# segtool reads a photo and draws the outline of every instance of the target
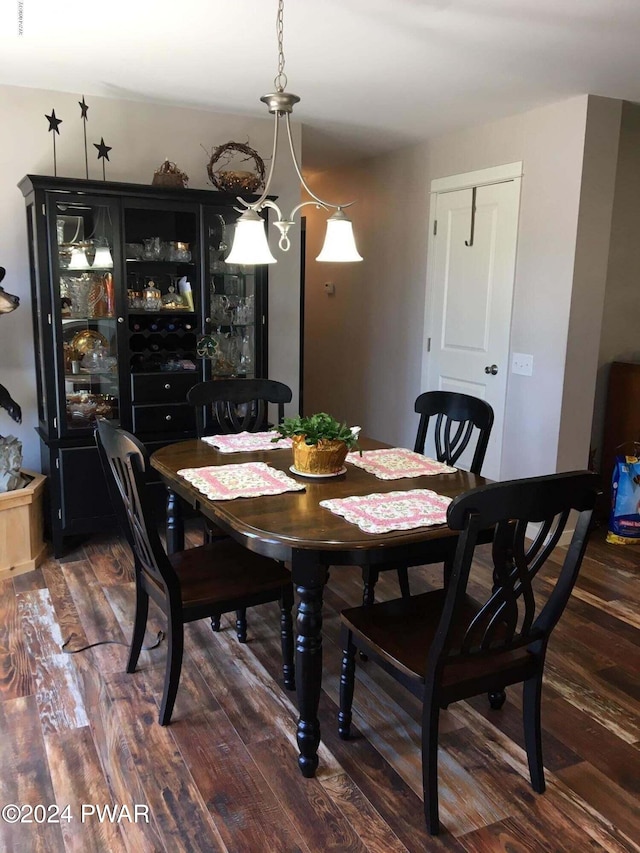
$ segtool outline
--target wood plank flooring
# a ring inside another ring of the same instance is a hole
[[[237,644],[230,617],[223,617],[223,631],[214,635],[205,621],[187,626],[183,672],[171,727],[157,725],[166,646],[143,652],[135,675],[124,673],[135,591],[127,547],[115,535],[91,538],[60,561],[49,559],[39,570],[0,583],[0,804],[68,806],[68,820],[48,823],[35,811],[29,824],[0,818],[0,851],[17,851],[227,851],[231,853],[356,851],[382,853],[431,850],[468,851],[640,851],[640,548],[607,545],[600,529],[593,535],[575,593],[550,645],[543,702],[543,719],[547,793],[539,797],[530,788],[523,745],[520,688],[510,688],[504,709],[492,712],[484,696],[456,704],[441,714],[440,771],[442,835],[432,839],[425,831],[421,801],[420,704],[372,663],[360,665],[354,706],[355,739],[343,743],[335,732],[340,660],[338,641],[340,608],[359,603],[362,587],[358,569],[334,567],[325,597],[323,693],[319,704],[323,737],[318,776],[305,781],[296,769],[295,698],[281,688],[278,607],[267,605],[249,611],[249,644]],[[439,566],[411,570],[412,591],[418,592],[440,584]],[[395,573],[387,572],[376,587],[378,600],[398,595]],[[60,646],[70,638],[69,649],[104,640],[115,641],[78,654],[66,654]],[[147,635],[149,645],[164,622],[152,605]],[[478,585],[491,583],[485,555],[478,555]],[[188,533],[192,545],[198,542],[196,527]]]

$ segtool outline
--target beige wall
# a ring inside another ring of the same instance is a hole
[[[322,275],[308,258],[305,387],[306,411],[324,408],[345,414],[378,438],[410,447],[417,427],[412,405],[421,388],[429,188],[432,179],[523,160],[523,177],[514,299],[511,350],[534,355],[534,373],[530,378],[509,373],[504,439],[502,478],[533,475],[587,465],[588,435],[578,435],[575,442],[559,445],[579,418],[590,426],[595,366],[591,349],[586,375],[570,374],[575,384],[574,411],[563,414],[562,407],[579,219],[590,211],[591,198],[580,207],[588,103],[594,99],[583,96],[454,134],[363,163],[358,170],[333,177],[331,190],[360,199],[353,211],[365,260],[356,270],[335,273],[338,290],[334,302],[320,291]],[[602,122],[605,136],[615,131],[615,102],[597,99],[603,103],[590,109],[595,133]],[[348,377],[348,390],[330,382],[331,376]],[[600,266],[593,278],[602,290],[604,271]],[[611,145],[605,141],[602,156],[610,164]],[[315,218],[310,224],[309,247],[314,245]],[[329,376],[321,377],[324,362],[333,366]],[[320,194],[331,187],[326,180]],[[578,248],[588,258],[584,244]]]
[[[593,412],[610,245],[622,107],[622,101],[602,98],[589,98],[573,284],[562,403],[562,418],[558,446],[557,470],[586,467],[591,441]]]
[[[53,174],[52,141],[44,115],[53,109],[63,121],[57,141],[58,176],[85,178],[82,124],[77,101],[83,96],[0,85],[2,112],[0,135],[0,263],[7,271],[4,287],[21,298],[21,307],[9,317],[0,318],[0,380],[23,407],[23,424],[18,427],[0,411],[0,434],[15,433],[24,443],[25,466],[39,470],[39,445],[34,429],[36,422],[35,383],[24,200],[16,184],[26,174]],[[103,137],[112,150],[106,168],[107,180],[151,183],[153,172],[166,157],[175,163],[190,176],[191,188],[209,188],[205,166],[209,158],[200,145],[210,149],[229,140],[247,141],[265,156],[271,149],[272,119],[256,119],[131,101],[89,97],[88,130],[90,178],[103,176],[92,143]],[[299,230],[293,228],[291,252],[284,256],[273,247],[279,263],[270,267],[270,324],[269,375],[290,384],[296,396],[287,412],[297,412],[299,328]],[[278,165],[272,191],[277,194],[285,212],[299,201],[299,184],[293,169],[285,159]],[[294,124],[295,139],[300,143],[300,127]]]
[[[406,441],[414,431],[413,400],[419,387],[421,369],[418,344],[422,337],[426,248],[425,230],[428,213],[428,195],[424,190],[426,178],[425,163],[419,148],[340,171],[313,183],[322,196],[336,202],[358,200],[350,211],[360,252],[366,260],[355,264],[325,264],[314,261],[324,236],[326,213],[314,212],[308,215],[307,241],[304,399],[306,414],[323,409],[352,424],[360,424],[367,435],[390,441]],[[335,283],[335,295],[327,297],[322,286],[326,280]]]
[[[609,367],[612,361],[640,361],[640,338],[638,318],[640,311],[640,240],[638,236],[638,201],[640,197],[640,105],[623,102],[618,157],[602,329],[600,345],[592,437],[592,445],[596,452],[596,461],[599,461],[602,444]]]

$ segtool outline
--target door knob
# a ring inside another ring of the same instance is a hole
[[[485,366],[485,373],[487,374],[496,375],[498,372],[498,366],[495,364],[491,364],[493,365],[489,365]]]

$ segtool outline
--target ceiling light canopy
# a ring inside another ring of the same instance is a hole
[[[335,213],[329,218],[323,248],[315,260],[327,262],[354,262],[363,260],[356,247],[352,224],[343,211],[353,203],[338,205],[322,200],[309,188],[302,174],[293,143],[290,120],[294,105],[301,100],[297,95],[286,92],[287,78],[284,72],[285,61],[283,47],[283,18],[284,0],[279,0],[276,26],[278,43],[278,72],[274,82],[276,91],[261,98],[275,118],[273,148],[269,171],[262,194],[256,202],[250,203],[239,197],[238,200],[245,208],[237,221],[232,249],[226,260],[230,263],[243,264],[256,264],[275,263],[276,259],[271,252],[260,213],[265,208],[276,210],[277,218],[274,224],[280,233],[279,248],[286,252],[290,247],[289,231],[294,224],[295,214],[305,206],[312,205],[325,210],[335,209]],[[289,151],[301,185],[312,198],[293,208],[288,218],[284,217],[278,205],[267,197],[272,179],[278,151],[280,120],[285,120]],[[243,208],[235,208],[240,212]]]

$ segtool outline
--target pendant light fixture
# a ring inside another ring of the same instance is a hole
[[[95,255],[93,263],[93,267],[101,269],[109,269],[113,268],[113,260],[109,246],[106,238],[100,238],[95,242],[97,243]]]
[[[72,248],[68,269],[73,270],[87,270],[91,268],[86,254],[86,248],[84,244],[78,244]]]
[[[276,25],[278,48],[278,72],[274,82],[276,92],[264,96],[260,99],[274,116],[274,139],[269,171],[262,194],[256,202],[250,203],[239,197],[238,201],[246,208],[237,221],[232,249],[227,259],[227,263],[246,264],[266,264],[277,262],[269,247],[263,220],[259,214],[265,208],[273,208],[278,216],[274,223],[280,233],[279,248],[286,252],[290,247],[289,230],[294,224],[294,215],[306,205],[314,205],[325,210],[335,209],[335,213],[328,219],[324,245],[316,260],[328,262],[354,262],[363,260],[356,247],[351,220],[344,214],[344,209],[354,203],[339,205],[322,200],[308,186],[302,174],[293,143],[290,118],[294,105],[300,101],[299,96],[285,91],[287,83],[283,45],[283,20],[284,0],[279,0]],[[288,218],[284,217],[278,205],[267,197],[272,179],[278,150],[280,122],[282,118],[285,122],[289,150],[296,173],[302,186],[312,198],[293,208]],[[235,208],[240,212],[243,208]]]

